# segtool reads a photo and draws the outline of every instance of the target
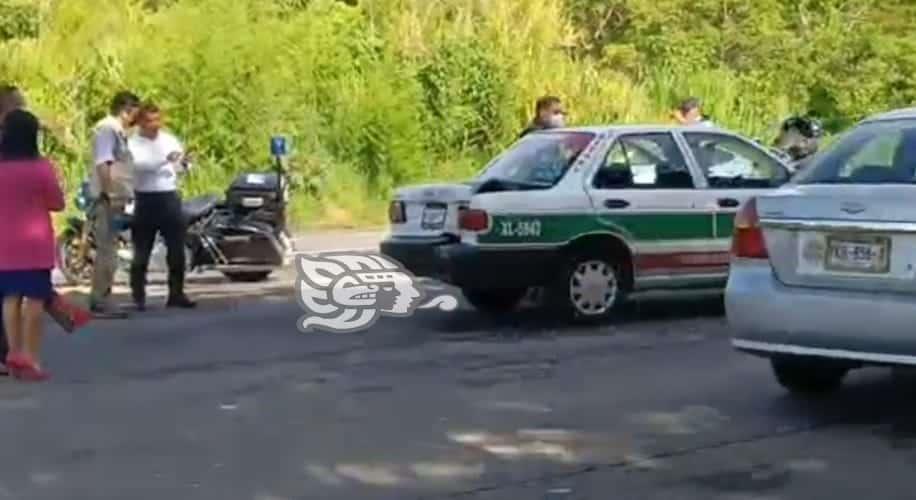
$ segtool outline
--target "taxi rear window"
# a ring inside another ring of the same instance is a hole
[[[555,185],[579,156],[596,137],[594,133],[577,131],[576,132],[539,132],[528,134],[495,160],[480,177],[479,181],[499,180],[513,183],[537,185],[547,187]]]

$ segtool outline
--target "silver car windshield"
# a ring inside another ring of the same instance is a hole
[[[596,137],[595,133],[585,132],[537,132],[529,134],[517,142],[514,146],[494,160],[478,177],[475,181],[480,183],[495,180],[511,183],[542,186],[546,187],[555,185],[565,174],[581,153]]]
[[[916,184],[916,119],[901,119],[895,120],[871,122],[857,126],[833,144],[831,148],[815,159],[809,167],[797,175],[792,184]]]

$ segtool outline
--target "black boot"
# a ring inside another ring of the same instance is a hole
[[[142,312],[146,310],[145,296],[145,276],[139,270],[131,269],[130,283],[133,301],[137,310],[138,311]]]
[[[169,298],[167,302],[167,307],[172,308],[177,308],[190,309],[196,307],[196,303],[188,298],[184,292],[184,271],[183,267],[176,264],[183,264],[183,260],[179,263],[175,263],[169,271]]]
[[[170,296],[167,303],[167,307],[171,308],[175,308],[190,309],[195,308],[197,304],[186,296],[182,294],[178,296]]]

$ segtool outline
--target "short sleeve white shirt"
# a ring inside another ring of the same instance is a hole
[[[184,168],[177,164],[171,162],[166,158],[173,152],[183,153],[183,146],[175,136],[161,129],[154,140],[138,134],[132,135],[127,142],[133,160],[135,173],[135,192],[162,192],[177,191],[178,187],[177,179],[179,170]]]

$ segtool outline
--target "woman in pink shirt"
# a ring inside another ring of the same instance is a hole
[[[0,145],[0,243],[0,294],[3,298],[3,318],[9,350],[5,365],[16,378],[31,380],[44,380],[48,376],[41,368],[39,357],[43,312],[47,301],[54,297],[50,273],[55,265],[55,240],[50,212],[63,210],[65,201],[53,164],[39,154],[38,142],[39,122],[35,116],[25,110],[15,110],[5,117]]]

